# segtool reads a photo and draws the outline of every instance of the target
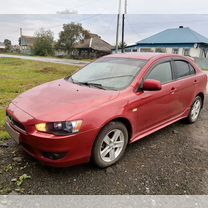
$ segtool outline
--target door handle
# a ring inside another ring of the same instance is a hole
[[[170,91],[170,94],[175,94],[176,88],[174,87],[172,87]]]

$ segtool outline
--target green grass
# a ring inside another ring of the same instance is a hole
[[[9,134],[5,131],[0,131],[0,142],[7,140],[10,138]]]
[[[5,109],[11,101],[13,99],[19,94],[31,88],[46,82],[62,78],[67,76],[73,73],[74,71],[79,69],[78,67],[74,66],[62,65],[58,64],[48,63],[33,61],[17,59],[7,58],[0,58],[0,140],[4,140],[9,138],[7,133],[6,133],[4,128],[5,122]]]

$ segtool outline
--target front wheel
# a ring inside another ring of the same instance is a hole
[[[110,166],[116,163],[123,155],[125,151],[128,141],[128,132],[126,128],[122,123],[118,122],[111,122],[102,129],[96,140],[93,148],[92,157],[93,161],[98,167],[103,168]]]
[[[197,121],[200,114],[200,113],[202,106],[202,98],[199,96],[197,96],[194,101],[191,108],[189,115],[187,118],[188,123],[190,123],[190,124],[195,122]]]

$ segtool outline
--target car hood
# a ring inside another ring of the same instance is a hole
[[[63,121],[69,118],[87,110],[91,108],[96,107],[117,97],[119,93],[118,91],[110,91],[99,89],[92,87],[82,86],[75,84],[69,82],[63,79],[61,79],[41,85],[30,90],[20,95],[12,101],[12,103],[33,117],[38,120],[45,121]]]

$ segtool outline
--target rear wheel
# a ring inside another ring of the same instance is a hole
[[[93,148],[92,157],[93,161],[98,167],[103,168],[110,166],[116,163],[123,155],[125,151],[128,141],[128,133],[126,127],[122,123],[118,122],[111,122],[102,129],[96,140]]]
[[[190,124],[195,122],[197,121],[200,114],[200,113],[202,106],[202,98],[199,96],[197,96],[194,101],[191,108],[189,115],[187,118],[188,123],[190,123]]]

